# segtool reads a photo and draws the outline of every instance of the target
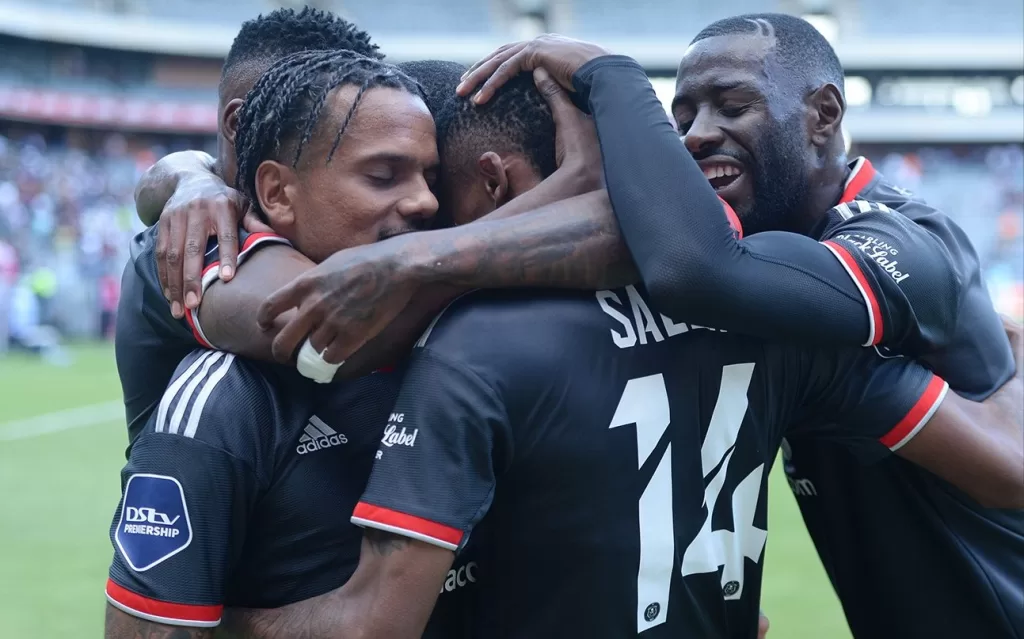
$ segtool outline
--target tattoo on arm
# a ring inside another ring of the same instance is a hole
[[[613,288],[639,281],[638,273],[622,237],[605,191],[598,191],[545,206],[533,212],[505,219],[473,223],[425,238],[421,248],[425,253],[422,263],[431,265],[438,281],[470,288],[538,286],[583,289]]]
[[[373,551],[380,556],[388,556],[395,552],[403,550],[409,545],[410,539],[407,537],[390,533],[376,529],[368,528],[364,530],[364,537]]]
[[[208,628],[193,628],[163,625],[138,618],[130,615],[108,604],[106,609],[105,628],[105,639],[213,639],[215,630]]]

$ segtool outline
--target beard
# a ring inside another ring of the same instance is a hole
[[[809,186],[800,125],[801,120],[799,114],[790,121],[769,128],[759,140],[750,167],[753,173],[753,202],[750,211],[741,218],[745,235],[770,230],[795,230],[806,198],[809,191]]]

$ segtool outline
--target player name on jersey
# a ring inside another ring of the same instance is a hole
[[[638,344],[645,345],[649,343],[648,334],[656,342],[663,342],[666,337],[673,337],[687,333],[693,330],[706,330],[720,332],[726,331],[692,324],[678,323],[663,314],[658,313],[658,320],[641,295],[632,284],[625,288],[627,299],[625,303],[616,292],[607,290],[596,293],[602,311],[613,318],[623,326],[624,333],[611,330],[612,341],[619,348],[632,348]],[[631,312],[632,320],[624,313]]]

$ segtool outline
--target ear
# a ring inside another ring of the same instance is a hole
[[[824,147],[832,140],[841,135],[841,125],[845,110],[845,101],[841,92],[835,84],[827,83],[812,93],[810,97],[812,116],[810,123],[810,138],[813,144],[818,147]]]
[[[233,145],[235,142],[235,138],[237,133],[239,109],[245,101],[239,98],[235,98],[228,102],[223,111],[219,125],[223,137]]]
[[[506,173],[506,168],[501,158],[498,154],[489,151],[480,156],[478,160],[478,170],[489,198],[495,202],[496,207],[503,204],[508,195],[508,177]]]
[[[283,235],[289,236],[289,230],[294,225],[295,217],[297,186],[297,177],[294,171],[288,166],[272,160],[267,160],[260,164],[256,171],[255,186],[255,192],[260,207],[267,217],[270,226]]]

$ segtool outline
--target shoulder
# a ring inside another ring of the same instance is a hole
[[[233,455],[246,458],[257,456],[279,421],[286,418],[286,405],[298,401],[295,391],[301,392],[301,387],[292,388],[270,365],[250,361],[222,351],[197,349],[188,355],[177,368],[144,432],[142,437],[169,435],[193,440],[224,450]]]
[[[417,342],[415,351],[437,356],[451,364],[489,368],[492,363],[501,361],[503,370],[508,370],[517,364],[528,367],[539,366],[564,355],[565,349],[586,337],[585,328],[594,324],[601,312],[594,292],[528,289],[509,290],[481,290],[468,293],[455,300],[433,320]]]

